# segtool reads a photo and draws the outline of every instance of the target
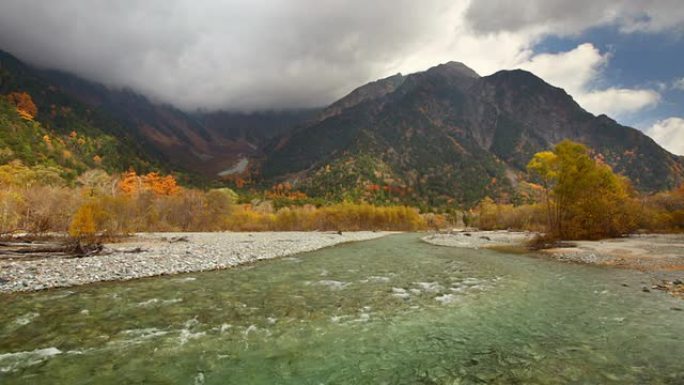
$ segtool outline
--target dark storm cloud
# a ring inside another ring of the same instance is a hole
[[[55,2],[40,0],[3,0],[0,4],[0,48],[39,66],[61,69],[114,86],[130,87],[163,102],[170,102],[185,108],[262,108],[324,105],[356,85],[383,74],[394,63],[433,37],[435,22],[453,2],[442,0],[417,1],[409,0],[367,1],[319,0],[259,1],[134,0],[62,0]]]

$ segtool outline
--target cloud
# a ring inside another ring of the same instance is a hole
[[[594,114],[606,114],[613,117],[623,117],[657,105],[661,98],[657,91],[650,89],[636,89],[613,87],[601,88],[601,76],[610,59],[610,54],[603,54],[590,43],[584,43],[570,51],[553,54],[542,54],[534,55],[516,66],[531,71],[553,85],[563,88],[583,107]]]
[[[673,89],[680,90],[684,91],[684,77],[679,79],[678,79],[673,82],[672,87]]]
[[[42,0],[3,0],[0,4],[0,47],[36,65],[63,70],[115,87],[128,87],[152,97],[157,101],[168,102],[187,109],[202,108],[223,108],[248,109],[321,106],[330,103],[362,84],[397,72],[412,73],[451,60],[462,61],[483,74],[493,73],[526,57],[534,39],[530,34],[502,32],[485,36],[474,34],[463,19],[470,0],[381,0],[369,2],[361,0],[275,0],[271,1],[209,0],[198,3],[192,0],[107,1],[61,0],[58,5],[47,7]]]
[[[644,131],[660,145],[672,153],[679,155],[684,155],[684,119],[677,117],[672,117],[657,122],[652,126]]]
[[[584,106],[587,110],[596,114],[605,114],[610,116],[619,118],[627,115],[634,114],[645,109],[656,106],[660,102],[661,98],[659,93],[653,90],[643,89],[631,89],[609,88],[604,90],[592,91],[582,94],[578,96],[579,103]]]
[[[475,30],[482,33],[492,33],[504,31],[514,32],[528,30],[533,30],[560,35],[573,35],[596,26],[615,26],[625,33],[675,31],[680,33],[684,31],[684,8],[679,0],[661,0],[644,2],[639,0],[528,0],[523,2],[504,0],[473,0],[467,12],[467,18]]]
[[[354,87],[385,74],[392,65],[411,63],[410,56],[428,46],[441,46],[440,34],[450,31],[465,9],[466,1],[430,0],[423,1],[399,0],[370,2],[359,0],[275,0],[271,1],[209,0],[199,3],[193,0],[106,1],[62,0],[49,6],[42,0],[3,0],[0,4],[0,46],[23,59],[41,66],[66,70],[109,85],[130,87],[162,101],[167,101],[186,108],[217,108],[229,106],[240,108],[293,107],[325,105]]]
[[[596,80],[609,59],[609,55],[602,55],[599,50],[589,43],[584,43],[569,51],[552,54],[538,54],[530,57],[525,61],[517,64],[520,68],[528,70],[536,74],[552,84],[560,86],[570,93],[577,94],[585,92],[590,83]]]
[[[577,32],[594,24],[616,23],[625,29],[649,29],[676,28],[683,19],[678,1],[664,0],[650,6],[645,16],[635,11],[638,7],[627,1],[613,3],[602,0],[571,2],[558,0],[514,2],[489,0],[375,0],[206,0],[199,2],[192,0],[61,0],[47,6],[44,0],[2,0],[0,4],[0,47],[35,65],[68,71],[113,87],[129,87],[158,101],[171,103],[185,109],[254,109],[321,106],[330,103],[363,83],[398,72],[411,73],[450,60],[462,61],[483,75],[526,63],[545,79],[556,85],[565,87],[592,111],[612,111],[586,95],[593,90],[608,57],[584,47],[566,56],[534,56],[533,47],[545,36]],[[611,92],[614,98],[629,99],[631,109],[654,102],[654,94],[646,92],[625,92],[619,88]],[[564,66],[563,59],[574,59],[573,66]],[[582,71],[576,79],[571,75],[574,70]]]

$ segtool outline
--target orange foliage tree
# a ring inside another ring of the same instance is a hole
[[[130,170],[122,175],[119,184],[120,191],[129,196],[135,195],[143,191],[150,191],[156,195],[161,196],[169,196],[177,194],[180,190],[180,187],[177,183],[176,179],[171,175],[163,176],[155,172],[153,172],[140,176],[134,170]]]
[[[145,189],[151,191],[157,195],[175,195],[180,189],[175,178],[172,175],[162,176],[155,172],[152,172],[147,174],[142,177],[142,182]]]
[[[134,170],[130,170],[122,175],[118,185],[120,191],[126,195],[135,195],[140,192],[142,186],[140,178]]]
[[[38,110],[31,97],[28,93],[24,92],[13,92],[7,95],[9,102],[16,106],[17,110],[21,116],[28,120],[32,120],[37,114]]]

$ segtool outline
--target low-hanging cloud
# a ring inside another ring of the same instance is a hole
[[[485,76],[498,70],[534,64],[535,55],[532,48],[542,37],[551,34],[576,33],[590,25],[633,19],[632,29],[673,28],[680,6],[669,0],[659,3],[673,3],[673,13],[653,11],[650,19],[637,18],[630,1],[619,1],[615,7],[603,0],[585,1],[598,16],[589,18],[578,4],[559,0],[516,2],[514,7],[501,0],[381,0],[373,1],[349,0],[150,0],[64,0],[47,4],[42,0],[3,0],[0,4],[0,47],[35,65],[68,71],[113,87],[129,87],[158,101],[170,103],[185,109],[259,109],[321,106],[328,104],[360,84],[399,72],[414,72],[448,60],[461,61]],[[571,94],[586,92],[586,82],[575,86],[573,76],[554,76],[551,64],[541,76],[555,85],[568,88]],[[585,55],[586,61],[578,60],[576,67],[596,75],[596,55]],[[551,30],[543,20],[561,20],[565,16],[570,22],[557,22],[562,28]],[[496,19],[498,24],[487,23],[490,17]]]
[[[432,36],[453,4],[445,0],[414,1],[410,0],[377,1],[237,1],[151,0],[147,1],[65,0],[47,5],[43,0],[4,0],[0,6],[0,47],[36,65],[70,71],[90,79],[101,81],[109,85],[130,87],[162,101],[171,102],[185,108],[217,108],[229,106],[235,108],[298,107],[324,105],[348,89],[350,84],[359,84],[379,73],[384,73],[397,59],[418,49]]]

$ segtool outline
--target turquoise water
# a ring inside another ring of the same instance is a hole
[[[403,234],[372,241],[350,244],[229,270],[86,286],[29,294],[0,296],[0,384],[529,384],[684,384],[684,312],[672,310],[683,306],[682,301],[660,292],[643,293],[641,287],[650,283],[649,277],[639,272],[551,262],[522,255],[431,246],[420,242],[417,234]]]

